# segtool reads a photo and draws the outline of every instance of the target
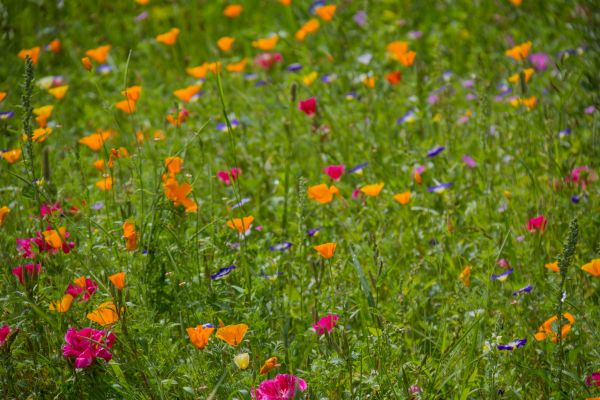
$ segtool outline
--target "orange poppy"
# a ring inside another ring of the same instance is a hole
[[[155,39],[159,42],[167,45],[172,46],[176,43],[178,35],[179,35],[180,31],[178,28],[173,28],[169,30],[169,31],[162,34],[157,35]]]
[[[113,181],[113,180],[110,176],[108,177],[103,178],[96,182],[95,186],[99,188],[100,190],[107,191],[112,189]]]
[[[318,245],[313,247],[323,258],[327,259],[331,259],[334,255],[336,248],[336,243],[330,242],[331,243],[326,243]]]
[[[186,213],[193,213],[197,212],[197,205],[195,201],[187,197],[192,191],[192,186],[186,182],[181,184],[174,178],[168,178],[164,186],[164,191],[167,198],[173,202],[175,206],[184,205]]]
[[[121,95],[134,102],[138,101],[141,95],[142,91],[142,87],[138,85],[136,85],[127,88],[121,92]]]
[[[30,49],[23,49],[19,51],[18,56],[20,58],[25,61],[28,55],[31,59],[33,65],[36,65],[38,61],[40,52],[40,47],[34,47]]]
[[[326,5],[324,6],[318,7],[315,9],[315,13],[322,19],[325,21],[330,21],[333,17],[335,13],[336,9],[336,5]]]
[[[185,102],[189,102],[195,96],[199,93],[201,89],[201,85],[192,85],[185,88],[179,89],[174,91],[173,93],[176,97]]]
[[[385,79],[392,85],[396,85],[400,83],[401,83],[402,77],[402,73],[399,71],[394,71],[387,74],[386,73]]]
[[[129,221],[126,221],[123,226],[123,231],[124,231],[123,235],[126,241],[126,250],[131,251],[137,249],[137,233],[135,229],[135,224]]]
[[[108,301],[99,305],[97,309],[87,314],[87,318],[92,321],[95,322],[104,327],[110,326],[119,321],[119,314],[115,305],[112,301]],[[123,312],[123,309],[120,310]]]
[[[230,51],[235,41],[235,39],[234,38],[225,36],[226,37],[222,37],[217,41],[217,45],[221,51],[227,52]]]
[[[600,259],[595,259],[590,262],[582,266],[581,269],[586,272],[587,272],[593,276],[598,277],[600,277]]]
[[[526,84],[529,81],[535,70],[532,68],[528,68],[523,70],[523,74],[525,79]],[[518,73],[511,75],[508,79],[508,81],[515,84],[519,82],[522,74]]]
[[[267,38],[261,38],[252,42],[252,46],[259,49],[263,51],[269,51],[273,49],[276,45],[278,41],[279,37],[279,36],[275,34]]]
[[[92,151],[99,151],[102,147],[104,143],[111,135],[110,131],[103,131],[101,132],[94,133],[80,139],[78,142],[89,147]]]
[[[367,196],[374,197],[378,196],[384,186],[383,182],[380,183],[367,185],[363,187],[359,190]]]
[[[280,366],[278,362],[278,358],[276,357],[269,357],[271,358],[267,359],[263,365],[260,370],[260,374],[263,375],[267,374],[273,369]]]
[[[230,72],[235,72],[239,73],[243,72],[247,64],[247,59],[244,59],[236,63],[231,63],[227,65],[226,69]]]
[[[35,114],[36,116],[36,121],[39,125],[41,128],[45,128],[48,120],[52,114],[54,107],[53,105],[45,105],[47,106],[38,107],[33,109],[34,116]]]
[[[333,199],[333,195],[335,194],[339,195],[339,191],[333,184],[329,187],[325,184],[320,184],[318,185],[310,186],[308,189],[308,196],[321,204],[325,204],[330,203]]]
[[[525,59],[528,55],[530,51],[532,45],[532,41],[528,41],[514,47],[510,49],[505,52],[505,55],[512,58],[517,61],[521,61]]]
[[[320,25],[320,24],[318,20],[313,18],[308,21],[296,32],[295,37],[296,39],[300,41],[304,40],[307,35],[311,33],[315,32],[319,29]]]
[[[0,102],[4,100],[6,98],[7,94],[7,92],[0,91]]]
[[[201,350],[205,348],[208,343],[210,336],[214,330],[214,327],[210,326],[197,325],[196,327],[187,327],[186,331],[191,341],[194,346]]]
[[[559,268],[558,261],[556,261],[554,262],[545,264],[545,268],[546,268],[554,272],[560,272]]]
[[[459,277],[463,282],[463,283],[466,287],[470,287],[471,281],[470,282],[471,270],[472,270],[470,266],[466,266],[463,270],[459,276]]]
[[[105,63],[112,47],[111,45],[105,45],[86,51],[85,55],[91,58],[98,63],[101,64]],[[86,65],[84,62],[84,66]],[[83,64],[83,59],[82,62]]]
[[[38,128],[34,130],[32,136],[32,140],[37,143],[40,143],[45,141],[49,136],[52,132],[52,128],[46,128]],[[23,135],[25,142],[27,139],[26,135]]]
[[[13,164],[20,159],[20,158],[22,154],[22,150],[20,149],[13,149],[4,152],[0,152],[0,156],[5,159],[8,163]]]
[[[241,324],[222,326],[217,329],[215,336],[220,339],[232,346],[236,346],[241,343],[248,329],[248,325],[243,323]]]
[[[206,75],[208,71],[208,63],[205,63],[199,66],[186,68],[186,73],[187,73],[195,78],[200,79],[205,78]]]
[[[411,193],[409,190],[408,192],[400,193],[394,195],[394,200],[403,205],[405,205],[409,203],[411,198]]]
[[[227,17],[232,19],[237,17],[241,14],[243,10],[243,6],[238,4],[231,4],[226,7],[223,11],[223,15]]]
[[[81,62],[84,68],[88,71],[90,71],[92,68],[92,64],[89,57],[86,56],[86,57],[81,58]]]
[[[170,175],[172,176],[180,172],[182,167],[183,161],[183,159],[177,156],[173,156],[171,157],[167,157],[164,161],[164,163]]]
[[[57,230],[49,230],[42,232],[45,242],[51,247],[55,249],[61,248],[63,244],[66,237],[66,227],[61,227]]]
[[[62,45],[61,46],[61,41],[57,39],[53,39],[47,46],[47,50],[48,48],[52,53],[56,54],[60,53]]]
[[[133,101],[128,99],[118,101],[115,105],[116,108],[126,113],[127,114],[131,114],[135,112],[136,108],[136,102]]]
[[[72,304],[74,297],[70,294],[65,294],[60,300],[54,301],[50,303],[49,308],[50,310],[55,311],[59,313],[64,313],[68,312]]]
[[[65,85],[61,86],[49,89],[48,92],[57,99],[63,99],[69,87],[68,85]]]
[[[558,316],[554,316],[547,320],[538,328],[538,332],[534,335],[535,339],[539,341],[543,340],[549,337],[554,343],[558,342],[558,335],[552,328],[552,324],[558,321]],[[561,339],[564,339],[570,330],[575,321],[574,317],[569,313],[564,313],[563,315],[569,322],[565,324],[560,327]]]
[[[7,216],[10,212],[11,211],[9,207],[5,206],[1,207],[0,208],[0,226],[2,226]]]
[[[123,272],[119,272],[117,273],[112,275],[108,277],[108,278],[117,289],[121,290],[124,288],[125,284],[125,273]]]
[[[235,218],[231,220],[227,221],[227,226],[232,229],[237,231],[241,234],[243,234],[251,228],[251,225],[254,220],[254,216],[245,216],[247,217],[239,218]]]

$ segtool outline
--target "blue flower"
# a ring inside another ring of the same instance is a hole
[[[370,163],[366,162],[365,163],[359,164],[352,168],[347,172],[351,173],[359,173]]]
[[[524,287],[514,292],[513,291],[513,296],[517,296],[522,293],[531,292],[533,288],[531,285],[528,285]]]
[[[309,13],[313,15],[315,14],[315,9],[326,5],[326,2],[323,0],[317,0],[313,2],[309,8]]]
[[[528,339],[516,339],[509,343],[504,345],[497,345],[498,350],[513,350],[517,348],[522,347],[526,344],[527,340]]]
[[[434,157],[439,154],[446,149],[445,148],[444,146],[438,146],[428,151],[427,156],[431,158]]]
[[[5,120],[13,118],[14,114],[14,112],[12,111],[9,111],[5,112],[0,112],[0,120]]]
[[[104,75],[106,75],[112,72],[112,67],[108,64],[103,64],[99,66],[98,66],[96,70],[99,74]]]
[[[571,197],[571,201],[576,204],[579,203],[580,199],[580,196],[578,195],[574,195]]]
[[[414,111],[415,110],[409,110],[401,117],[396,121],[397,125],[401,125],[405,123],[411,123],[415,121],[416,119],[416,115]]]
[[[492,274],[490,277],[491,280],[497,280],[503,282],[507,279],[508,276],[514,272],[514,270],[512,267],[501,274],[497,275],[496,274]]]
[[[252,200],[249,198],[243,198],[237,203],[232,206],[231,209],[235,209],[240,207],[246,204]]]
[[[429,186],[427,190],[432,193],[441,193],[445,191],[445,189],[446,189],[452,186],[452,183],[443,183],[436,186],[430,187]]]
[[[273,280],[280,276],[284,274],[282,271],[278,271],[272,274],[268,274],[262,273],[261,274],[260,276],[263,278]]]
[[[206,323],[202,325],[204,329],[205,328],[213,328],[216,326],[212,323]]]
[[[562,138],[571,134],[571,128],[568,128],[561,130],[558,132],[558,136],[561,138]]]
[[[223,278],[229,274],[232,270],[236,268],[235,264],[230,266],[221,268],[217,273],[211,275],[211,280],[217,280]]]
[[[284,251],[288,249],[292,246],[292,243],[290,242],[284,242],[271,246],[270,245],[270,250],[273,251]]]
[[[226,132],[227,131],[227,127],[226,123],[217,123],[216,128],[218,130],[222,132]],[[235,119],[231,119],[230,122],[232,129],[236,129],[240,124],[238,120],[234,118]]]
[[[311,237],[317,235],[322,228],[320,227],[316,228],[314,228],[307,230],[307,235]]]
[[[287,68],[287,70],[291,72],[295,72],[300,71],[303,67],[301,64],[297,63],[292,63],[294,64],[290,64]]]

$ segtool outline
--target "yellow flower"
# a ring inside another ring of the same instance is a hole
[[[250,360],[249,354],[247,353],[240,353],[234,357],[234,362],[239,369],[244,370],[248,368]]]
[[[470,266],[466,266],[461,273],[459,277],[463,282],[463,283],[466,287],[470,287],[471,282],[470,281],[471,272],[471,268]]]

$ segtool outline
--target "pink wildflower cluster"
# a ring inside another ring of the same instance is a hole
[[[278,374],[275,378],[261,382],[258,388],[252,390],[252,397],[257,400],[287,400],[296,398],[297,394],[296,389],[300,392],[304,392],[307,388],[307,385],[305,381],[293,375],[287,374]]]
[[[68,329],[65,335],[65,345],[63,345],[63,356],[74,359],[75,367],[81,369],[89,367],[93,363],[96,358],[101,358],[108,362],[112,359],[112,355],[109,351],[112,347],[117,337],[113,333],[102,330],[96,330],[92,328],[85,328],[78,331],[75,327]]]

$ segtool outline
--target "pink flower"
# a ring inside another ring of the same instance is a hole
[[[60,215],[61,213],[62,215],[63,211],[60,205],[58,202],[54,204],[50,204],[44,203],[40,208],[40,214],[43,219],[46,215],[50,215],[58,211]]]
[[[532,233],[534,233],[538,231],[543,232],[545,229],[547,222],[546,218],[542,215],[540,215],[533,218],[529,219],[527,226],[528,231]]]
[[[25,269],[29,276],[29,280],[33,280],[40,273],[41,269],[41,264],[26,264]],[[23,266],[18,266],[12,269],[12,274],[18,278],[19,284],[24,285],[23,278],[24,278],[23,273]]]
[[[53,255],[59,251],[48,244],[47,244],[40,231],[37,231],[35,237],[31,238],[16,238],[17,250],[20,254],[18,255],[24,258],[34,258],[37,254],[33,252],[32,244],[35,244],[39,253],[47,252]],[[75,243],[64,241],[62,244],[61,249],[66,255],[75,247]],[[65,239],[70,236],[69,232],[65,232]],[[45,230],[47,231],[52,230],[51,225]]]
[[[325,332],[330,333],[333,328],[338,324],[336,322],[340,317],[334,314],[329,314],[317,321],[317,323],[312,326],[315,330],[317,334],[321,335],[325,333]]]
[[[600,372],[593,372],[590,376],[586,377],[586,385],[589,386],[600,386]],[[0,346],[2,342],[1,341],[1,333],[0,336]]]
[[[475,168],[477,165],[476,161],[471,157],[470,156],[465,154],[462,158],[463,163],[469,167],[470,168]]]
[[[281,53],[263,53],[258,55],[254,59],[254,63],[261,68],[267,70],[271,68],[274,64],[283,60]]]
[[[8,325],[4,325],[4,326],[0,328],[0,347],[2,347],[5,343],[8,337],[8,336],[11,332],[11,330]]]
[[[587,185],[592,182],[598,179],[597,175],[593,169],[586,165],[587,166],[581,166],[573,169],[569,177],[566,178],[567,182],[571,182],[576,184],[580,184],[582,187],[582,189],[586,189]]]
[[[283,400],[294,399],[296,396],[296,387],[300,392],[304,392],[307,388],[307,385],[305,381],[293,375],[285,374],[278,374],[275,378],[261,382],[258,388],[252,390],[252,397],[257,400]]]
[[[330,165],[324,168],[324,173],[328,175],[331,179],[335,181],[339,181],[345,170],[345,165]]]
[[[85,285],[81,286],[77,284],[70,283],[64,294],[70,294],[75,298],[79,296],[79,294],[84,293],[84,296],[78,301],[83,302],[87,302],[96,290],[98,287],[97,283],[89,278],[85,278]]]
[[[312,97],[305,100],[301,100],[298,105],[298,109],[303,112],[308,116],[313,116],[316,112],[316,108],[317,104],[316,99],[315,97]]]
[[[81,369],[86,368],[91,365],[96,358],[101,358],[108,362],[112,359],[112,354],[108,351],[113,345],[116,337],[113,333],[102,330],[96,330],[92,328],[85,328],[78,331],[73,327],[69,329],[65,335],[65,345],[63,345],[63,355],[68,358],[75,358],[75,367]]]
[[[501,267],[502,268],[509,268],[510,266],[510,264],[508,260],[502,258],[502,259],[497,260],[497,265]]]
[[[241,174],[241,170],[238,168],[231,168],[229,172],[225,171],[221,171],[217,172],[217,176],[224,184],[229,185],[234,181],[235,181],[240,174]]]

